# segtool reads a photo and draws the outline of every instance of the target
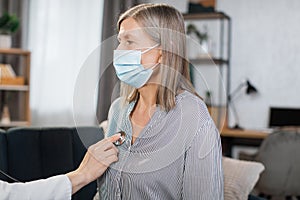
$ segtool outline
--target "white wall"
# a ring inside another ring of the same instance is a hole
[[[296,107],[300,108],[300,81],[299,77],[300,73],[300,11],[300,1],[296,0],[292,0],[288,1],[284,0],[254,0],[250,1],[246,0],[218,0],[218,9],[227,13],[232,19],[233,30],[232,35],[232,74],[231,85],[233,89],[243,78],[248,77],[259,90],[259,95],[255,97],[242,95],[236,101],[236,107],[240,114],[240,124],[245,127],[250,128],[262,128],[267,126],[268,122],[268,111],[270,106]]]
[[[231,79],[230,84],[233,90],[244,78],[249,78],[259,91],[259,94],[254,96],[247,96],[241,93],[235,101],[237,111],[239,111],[240,125],[246,128],[264,128],[268,126],[269,106],[295,107],[300,108],[300,73],[300,1],[296,0],[263,0],[217,0],[217,10],[227,13],[232,19]],[[180,10],[187,10],[182,0],[175,0],[173,1],[160,1],[174,6]],[[154,0],[147,2],[157,2]],[[229,119],[231,125],[233,122]]]

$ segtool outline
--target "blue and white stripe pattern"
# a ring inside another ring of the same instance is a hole
[[[131,144],[132,129],[130,119],[130,114],[136,102],[132,102],[125,106],[121,106],[121,100],[117,99],[112,105],[110,109],[107,136],[111,136],[116,132],[121,130],[126,132],[126,141],[123,145],[119,146],[119,161],[113,164],[98,181],[100,189],[99,194],[101,200],[106,199],[112,200],[123,199],[131,199],[135,200],[150,199],[169,200],[174,199],[201,200],[216,200],[223,199],[223,183],[222,158],[220,136],[202,100],[189,92],[186,91],[176,96],[176,107],[167,113],[161,110],[157,107],[149,122],[132,145]]]

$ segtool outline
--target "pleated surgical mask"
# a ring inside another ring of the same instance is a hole
[[[118,78],[125,83],[135,88],[139,88],[145,85],[150,78],[153,72],[153,70],[159,63],[155,64],[150,68],[144,68],[142,64],[141,63],[141,58],[142,54],[147,52],[156,47],[160,45],[158,44],[155,45],[142,52],[141,50],[114,50],[113,63]]]

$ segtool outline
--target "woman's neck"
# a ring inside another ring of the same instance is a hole
[[[145,86],[139,89],[139,99],[137,104],[137,108],[140,110],[148,110],[151,108],[155,105],[156,105],[157,93],[157,85],[151,84],[147,85],[145,85]]]
[[[133,144],[140,133],[147,124],[155,111],[156,106],[157,86],[155,85],[151,85],[149,84],[139,89],[139,98],[136,105],[131,114],[132,130],[133,131],[131,144]]]

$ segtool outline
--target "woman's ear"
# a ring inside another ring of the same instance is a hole
[[[161,63],[162,61],[162,50],[159,51],[159,56],[158,63]]]

